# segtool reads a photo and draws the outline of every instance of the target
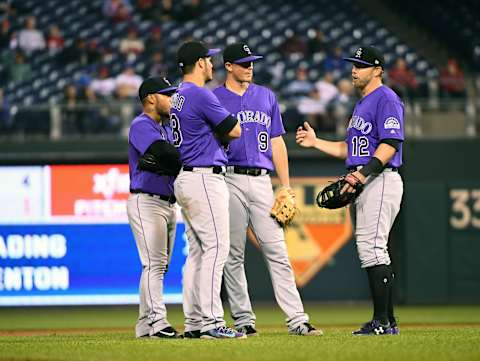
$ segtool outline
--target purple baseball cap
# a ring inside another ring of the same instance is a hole
[[[264,58],[260,55],[253,55],[247,44],[241,43],[235,43],[226,47],[223,53],[223,57],[224,63],[234,63],[236,64],[248,62],[252,62]]]
[[[380,51],[376,48],[372,46],[362,46],[357,49],[352,57],[344,58],[343,60],[354,63],[356,66],[361,68],[374,67],[378,66],[384,68],[385,64],[384,58]]]
[[[191,42],[186,42],[181,45],[177,52],[177,59],[178,65],[182,68],[186,66],[195,64],[198,59],[203,58],[210,57],[218,53],[222,50],[217,48],[208,49],[204,43],[196,41],[189,41]]]

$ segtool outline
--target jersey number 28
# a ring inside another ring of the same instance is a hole
[[[180,127],[180,122],[176,114],[172,113],[170,116],[170,121],[172,129],[173,135],[173,144],[175,147],[179,147],[183,141],[183,138]]]

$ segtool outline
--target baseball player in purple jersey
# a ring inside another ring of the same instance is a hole
[[[224,272],[224,280],[232,314],[237,330],[251,336],[258,335],[255,326],[255,318],[250,301],[244,267],[244,257],[247,227],[251,227],[258,240],[268,265],[276,300],[287,317],[286,321],[290,334],[301,335],[322,335],[322,331],[309,324],[309,317],[304,311],[303,305],[295,284],[293,271],[288,256],[283,230],[269,214],[274,202],[274,196],[269,173],[275,169],[282,187],[290,187],[289,180],[288,155],[282,136],[285,132],[276,98],[272,91],[265,87],[252,83],[254,62],[263,56],[253,55],[247,44],[235,43],[225,49],[223,55],[227,76],[225,84],[213,90],[223,106],[237,118],[242,128],[242,136],[230,142],[228,149],[228,163],[226,179],[230,194],[230,252]]]
[[[374,310],[372,319],[352,334],[357,335],[399,334],[399,330],[394,314],[392,296],[392,287],[394,276],[387,247],[389,232],[399,211],[403,190],[403,181],[397,170],[402,164],[402,143],[404,139],[404,107],[400,98],[389,88],[382,84],[384,61],[382,54],[374,47],[365,46],[357,49],[354,56],[345,59],[353,64],[352,69],[353,85],[360,90],[362,97],[357,103],[348,125],[346,141],[335,142],[318,139],[308,123],[297,130],[297,143],[304,147],[313,147],[338,158],[346,159],[346,165],[356,179],[364,185],[364,190],[350,207],[350,211],[355,229],[356,244],[362,268],[366,270],[372,295]],[[347,184],[342,191],[351,192],[355,190]]]
[[[139,317],[136,327],[136,337],[145,337],[178,338],[177,330],[173,329],[167,319],[167,314],[163,299],[163,279],[169,263],[174,242],[176,225],[173,187],[173,183],[181,165],[178,152],[172,144],[173,136],[168,120],[170,105],[170,97],[176,90],[166,78],[148,78],[140,85],[139,96],[143,106],[143,112],[132,121],[129,133],[129,152],[130,195],[127,204],[128,219],[136,242],[142,266],[142,272],[140,282],[140,294]]]
[[[189,249],[184,271],[183,288],[183,305],[185,317],[185,338],[235,339],[246,338],[244,334],[226,327],[220,295],[224,266],[228,256],[230,245],[228,209],[229,211],[229,195],[224,176],[226,170],[227,158],[224,147],[231,139],[240,137],[241,129],[237,120],[221,105],[213,93],[203,86],[212,79],[213,66],[210,57],[219,52],[219,49],[207,49],[201,42],[186,42],[177,50],[177,59],[184,78],[173,98],[170,117],[174,137],[174,144],[180,152],[183,167],[174,184],[175,194],[181,207],[186,227]]]

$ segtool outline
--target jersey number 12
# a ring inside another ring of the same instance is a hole
[[[351,140],[352,149],[351,154],[353,156],[358,156],[362,157],[371,155],[368,149],[369,143],[368,138],[364,136],[353,136]]]

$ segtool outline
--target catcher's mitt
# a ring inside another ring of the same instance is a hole
[[[349,173],[349,174],[342,176],[336,181],[325,187],[317,196],[316,201],[318,206],[322,208],[333,209],[341,208],[353,202],[359,195],[363,189],[363,185],[358,178],[353,175],[354,174]],[[355,192],[351,193],[349,192],[345,192],[341,195],[341,191],[347,183],[355,189]]]
[[[296,214],[298,210],[296,206],[295,195],[291,188],[283,187],[276,193],[275,202],[271,210],[271,216],[283,227],[289,224],[292,220]]]

